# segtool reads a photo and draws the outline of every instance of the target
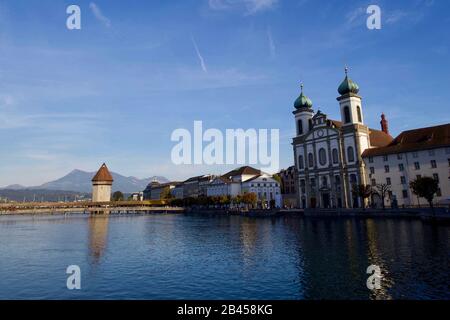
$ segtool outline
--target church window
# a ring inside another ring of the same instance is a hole
[[[361,110],[359,106],[357,106],[357,110],[358,122],[362,122],[362,117]]]
[[[319,161],[320,165],[324,166],[324,164],[325,166],[327,161],[326,156],[326,152],[324,148],[320,148],[322,149],[319,149]]]
[[[313,190],[316,186],[315,178],[311,178],[310,180],[311,188],[313,188]]]
[[[354,151],[353,147],[349,146],[347,149],[347,152],[348,162],[354,162],[355,160]]]
[[[304,134],[303,133],[303,131],[302,120],[298,120],[298,135]]]
[[[313,167],[314,165],[314,158],[312,153],[309,153],[308,156],[308,165],[309,167]]]
[[[326,176],[323,176],[322,179],[322,187],[327,187],[328,185],[328,181]]]
[[[304,167],[304,160],[302,155],[301,154],[298,158],[298,165],[299,169],[303,169]]]
[[[345,123],[347,123],[351,122],[350,117],[350,111],[348,106],[345,106],[344,109],[344,117]]]
[[[309,122],[309,130],[311,131],[313,127],[313,123],[312,119],[309,119],[308,124]]]
[[[339,160],[338,157],[338,151],[337,149],[333,149],[332,153],[333,163],[336,164],[337,164]]]

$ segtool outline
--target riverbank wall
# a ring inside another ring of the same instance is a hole
[[[439,207],[432,210],[429,208],[400,208],[396,209],[388,208],[384,210],[380,209],[337,209],[305,209],[303,213],[304,216],[313,217],[355,217],[378,218],[409,218],[427,220],[433,219],[435,220],[450,221],[450,212],[448,208]]]

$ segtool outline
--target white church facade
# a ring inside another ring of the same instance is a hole
[[[302,91],[294,104],[295,109],[294,114],[296,126],[296,135],[293,140],[293,147],[295,162],[298,172],[298,190],[299,204],[301,208],[349,208],[361,206],[360,199],[353,196],[351,190],[353,184],[367,184],[367,178],[362,154],[366,149],[385,146],[392,142],[392,137],[386,132],[369,128],[364,124],[362,99],[359,95],[359,86],[349,78],[347,74],[338,89],[340,95],[337,99],[340,109],[341,121],[332,120],[319,110],[314,113],[312,101],[304,95],[302,85]]]
[[[364,124],[362,97],[358,95],[359,86],[349,78],[346,70],[345,78],[338,88],[339,95],[338,100],[341,117],[340,121],[332,120],[319,110],[314,113],[312,101],[303,94],[303,85],[301,93],[294,103],[294,114],[296,126],[296,135],[292,140],[295,162],[298,173],[298,202],[301,208],[347,208],[362,207],[361,199],[352,193],[352,185],[369,185],[388,184],[390,189],[384,205],[390,205],[394,199],[398,205],[412,205],[416,202],[409,188],[409,182],[420,176],[434,177],[439,183],[439,189],[435,197],[437,203],[450,200],[450,124],[432,127],[415,129],[403,132],[394,139],[389,133],[387,121],[384,114],[381,115],[381,130],[370,128]],[[375,196],[372,202],[380,205],[381,198]]]

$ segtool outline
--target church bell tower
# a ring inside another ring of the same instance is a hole
[[[359,91],[359,86],[348,77],[348,69],[346,66],[345,71],[345,78],[338,88],[338,91],[340,95],[337,99],[340,105],[341,117],[343,126],[358,124],[364,125],[362,109],[362,98],[358,95]]]

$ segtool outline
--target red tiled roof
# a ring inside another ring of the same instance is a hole
[[[380,147],[386,146],[387,145],[392,142],[393,138],[392,136],[380,130],[369,128],[369,134],[370,142],[371,146]],[[329,119],[330,123],[334,125],[337,129],[342,127],[342,123],[341,121],[333,120]]]
[[[108,169],[105,163],[104,162],[96,174],[92,179],[92,182],[97,182],[102,181],[109,182],[113,182],[113,178]]]
[[[250,175],[257,175],[261,174],[261,171],[252,167],[248,166],[245,166],[238,168],[231,171],[221,176],[228,179],[231,176]]]
[[[365,157],[399,153],[415,151],[433,148],[450,146],[450,123],[448,124],[405,131],[403,132],[387,145],[383,147],[370,149],[365,150],[362,156]]]
[[[371,146],[379,147],[383,147],[388,145],[388,144],[392,142],[393,138],[392,136],[380,130],[377,130],[369,128],[369,132],[370,142]]]

